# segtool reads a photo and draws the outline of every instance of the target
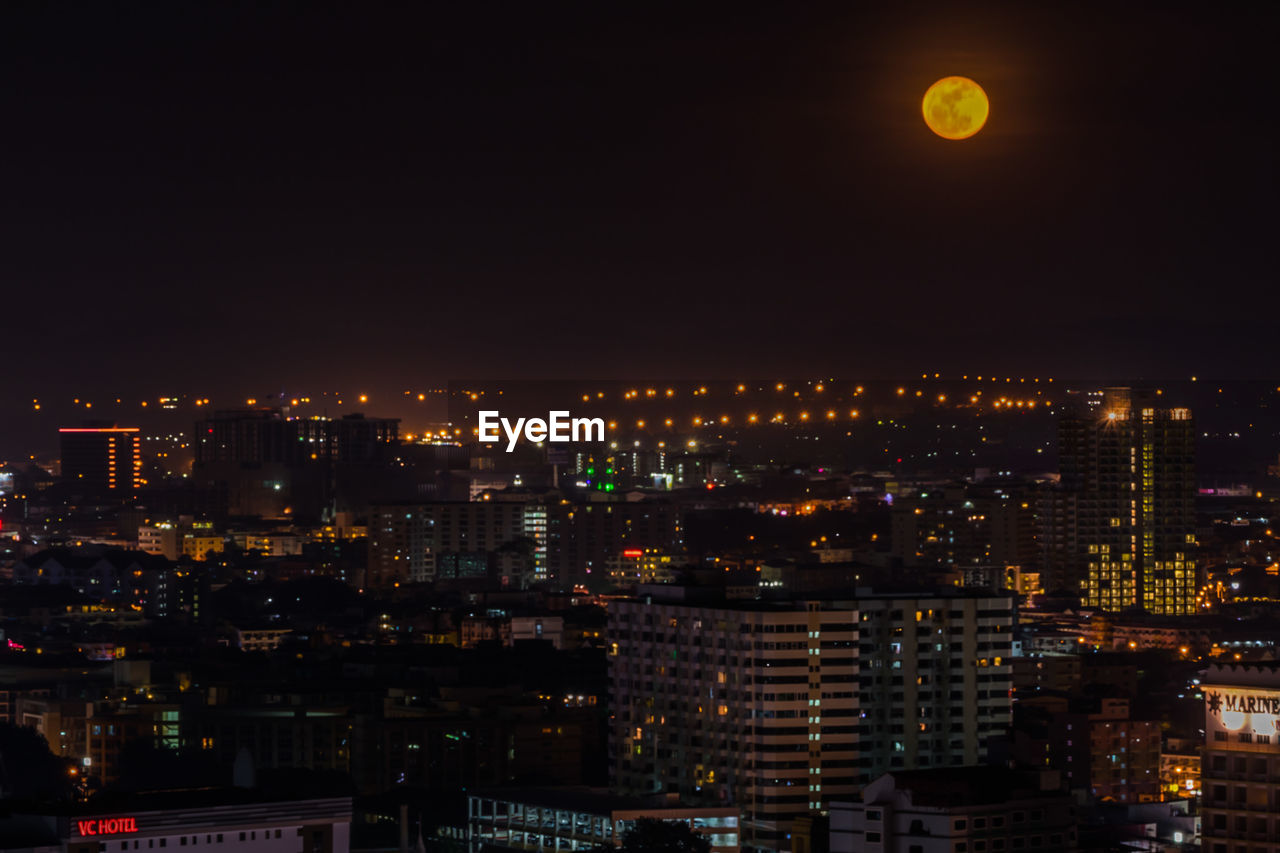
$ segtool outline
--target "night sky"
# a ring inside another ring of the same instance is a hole
[[[380,12],[352,3],[344,13],[246,4],[27,4],[0,10],[0,138],[5,400],[88,393],[229,392],[267,388],[410,388],[456,376],[581,377],[830,375],[875,378],[930,371],[1041,371],[1070,376],[1258,376],[1274,371],[1276,130],[1275,4],[775,4],[761,5],[601,3],[413,4],[413,11]],[[923,126],[919,100],[931,81],[954,73],[976,78],[993,102],[988,127],[966,142],[941,141]]]

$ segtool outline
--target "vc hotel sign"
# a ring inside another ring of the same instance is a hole
[[[138,832],[136,817],[110,817],[107,818],[78,819],[76,823],[80,836],[84,837],[114,835]]]

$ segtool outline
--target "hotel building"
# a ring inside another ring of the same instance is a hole
[[[0,849],[36,853],[123,853],[189,848],[242,853],[349,853],[352,802],[350,797],[272,801],[246,789],[193,789],[122,796],[109,809],[91,805],[44,813],[10,813],[0,819]]]
[[[1276,732],[1280,715],[1280,663],[1270,662],[1210,666],[1201,686],[1205,701],[1205,742],[1201,765],[1203,850],[1207,853],[1278,853],[1280,849],[1280,733]]]

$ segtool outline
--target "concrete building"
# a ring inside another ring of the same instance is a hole
[[[858,612],[852,607],[801,601],[778,603],[679,600],[682,595],[693,598],[693,588],[642,585],[638,598],[611,602],[607,635],[614,721],[610,731],[611,780],[616,790],[631,795],[673,793],[692,803],[735,806],[744,811],[743,845],[789,850],[788,830],[792,817],[820,811],[826,799],[852,796],[855,787]]]
[[[611,774],[617,789],[634,795],[673,791],[692,802],[740,804],[744,813],[744,843],[766,849],[788,849],[791,820],[822,811],[831,800],[851,797],[858,786],[889,770],[976,764],[986,759],[991,735],[1004,731],[1010,720],[1012,600],[1008,597],[965,593],[893,596],[860,589],[856,600],[738,601],[715,596],[708,588],[656,585],[639,587],[637,597],[610,603],[608,633],[612,685]]]
[[[282,628],[246,628],[234,627],[235,644],[237,648],[247,652],[262,652],[276,650],[286,638],[292,633],[292,629]]]
[[[141,459],[141,439],[139,428],[104,425],[59,429],[61,468],[63,480],[86,493],[100,496],[113,495],[130,498],[140,485]]]
[[[370,418],[354,413],[338,419],[291,416],[287,408],[262,407],[218,411],[196,423],[193,443],[194,461],[191,483],[223,492],[226,503],[223,509],[233,515],[255,515],[271,517],[318,515],[324,509],[352,510],[351,502],[363,511],[372,485],[364,474],[385,471],[399,448],[398,419]]]
[[[636,820],[644,818],[685,823],[708,839],[713,853],[737,853],[740,849],[740,810],[733,807],[688,807],[661,797],[647,798],[625,797],[590,788],[539,788],[498,790],[468,795],[468,851],[477,853],[490,844],[504,849],[538,851],[573,851],[592,850],[599,846],[619,846],[624,834]]]
[[[981,566],[1031,566],[1037,559],[1034,531],[1034,511],[1027,487],[1019,485],[977,485],[956,483],[951,485],[926,489],[914,495],[896,500],[891,512],[891,554],[907,566],[967,568]]]
[[[513,502],[481,501],[473,502],[400,503],[375,506],[371,513],[368,578],[369,587],[384,588],[397,584],[433,582],[443,575],[475,574],[480,580],[488,577],[492,554],[526,543],[529,573],[535,571],[534,552],[539,543],[531,537],[526,521],[526,504]],[[544,515],[539,523],[545,531]]]
[[[510,638],[512,643],[530,640],[544,640],[550,642],[556,650],[564,647],[564,619],[559,616],[513,616],[511,620]]]
[[[858,678],[862,709],[857,773],[864,784],[889,771],[977,764],[986,761],[991,735],[1004,732],[1011,720],[1013,599],[1005,595],[960,594],[905,596],[859,594]]]
[[[606,501],[581,504],[552,504],[547,507],[548,553],[548,576],[565,586],[584,585],[595,591],[610,587],[613,582],[609,574],[620,556],[638,551],[664,554],[676,557],[684,553],[683,527],[680,508],[674,503],[663,501],[645,501],[629,502]]]
[[[1016,850],[1067,851],[1076,849],[1075,811],[1071,797],[1057,789],[1056,774],[1024,774],[996,767],[961,767],[929,770],[888,772],[864,788],[860,802],[831,804],[830,853],[997,853]]]
[[[1276,732],[1280,715],[1280,664],[1270,662],[1210,666],[1201,686],[1205,700],[1205,740],[1201,766],[1203,850],[1207,853],[1277,853],[1280,849],[1280,733]]]
[[[1161,615],[1187,615],[1197,612],[1198,576],[1195,554],[1195,427],[1189,409],[1161,407],[1153,394],[1115,387],[1059,421],[1061,488],[1075,496],[1074,511],[1074,535],[1053,536],[1055,542],[1073,542],[1081,550],[1073,564],[1084,569],[1079,588],[1084,605],[1112,611],[1139,609]]]
[[[253,791],[201,789],[141,794],[118,798],[110,812],[89,805],[53,813],[9,813],[0,819],[0,849],[49,853],[92,853],[194,847],[252,853],[347,853],[350,849],[351,798],[347,797],[272,801]]]

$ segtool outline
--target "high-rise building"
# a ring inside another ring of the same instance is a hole
[[[689,803],[735,805],[744,810],[744,844],[765,849],[790,850],[787,835],[792,818],[819,811],[827,798],[850,799],[856,787],[856,731],[858,722],[857,609],[799,601],[773,604],[725,601],[700,603],[678,600],[684,586],[641,586],[642,596],[610,603],[608,634],[613,720],[610,733],[611,778],[616,791],[632,795],[675,793]]]
[[[608,636],[611,683],[611,776],[616,789],[633,795],[675,791],[688,800],[741,805],[746,844],[766,849],[789,849],[788,834],[794,818],[821,812],[831,800],[848,800],[859,786],[889,770],[975,765],[986,760],[989,738],[1007,727],[1010,718],[1012,598],[1002,595],[964,593],[883,595],[861,590],[857,600],[734,601],[705,588],[643,584],[633,599],[610,602]]]
[[[513,549],[523,548],[519,555],[532,576],[539,547],[546,546],[534,539],[541,527],[528,522],[527,513],[532,512],[535,519],[541,505],[499,501],[400,503],[375,506],[371,513],[369,558],[367,584],[372,587],[388,587],[400,583],[418,583],[435,581],[445,577],[486,576],[498,553],[514,553]]]
[[[906,566],[960,569],[991,566],[1034,568],[1038,561],[1034,525],[1034,509],[1029,487],[1021,483],[969,484],[956,483],[926,490],[894,501],[891,513],[891,554]]]
[[[138,427],[121,427],[114,425],[97,425],[73,428],[63,428],[59,430],[62,478],[87,493],[98,495],[131,495],[140,484],[141,456],[141,439]]]
[[[1005,733],[1011,721],[1013,600],[1009,595],[976,593],[971,595],[860,595],[856,604],[860,615],[858,670],[861,717],[858,764],[860,782],[865,784],[890,771],[985,764],[992,736]]]
[[[364,470],[383,471],[399,446],[398,419],[368,418],[356,413],[339,419],[296,417],[279,408],[220,410],[195,424],[193,482],[226,491],[226,512],[239,515],[261,515],[270,517],[315,515],[326,509],[349,509],[352,501],[370,490],[358,474]],[[355,500],[356,507],[364,508],[368,501]]]
[[[1180,615],[1195,613],[1198,582],[1194,525],[1195,472],[1194,461],[1194,424],[1189,409],[1161,407],[1155,394],[1120,388],[1107,390],[1101,398],[1060,421],[1061,487],[1074,496],[1074,514],[1062,516],[1075,521],[1075,536],[1054,537],[1056,541],[1072,542],[1079,550],[1074,561],[1085,606],[1115,611],[1139,608],[1155,614]]]
[[[1207,853],[1277,853],[1280,849],[1280,751],[1280,666],[1275,662],[1210,666],[1201,686],[1205,701],[1205,741],[1201,764],[1203,850]]]

